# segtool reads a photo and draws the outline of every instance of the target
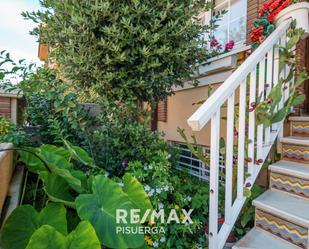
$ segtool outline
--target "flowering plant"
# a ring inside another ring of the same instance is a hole
[[[292,3],[292,0],[271,0],[263,5],[259,11],[259,15],[257,19],[256,18],[254,22],[254,26],[252,29],[251,33],[250,38],[252,42],[252,47],[255,48],[259,46],[265,39],[265,38],[273,32],[275,28],[274,23],[275,18],[280,12],[281,11]]]
[[[217,54],[218,56],[218,54],[222,54],[228,52],[233,49],[235,44],[233,40],[228,41],[223,47],[217,40],[218,39],[212,38],[210,41],[210,43],[211,51]],[[224,50],[223,48],[224,46]]]

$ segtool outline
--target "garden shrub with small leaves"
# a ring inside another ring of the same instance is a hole
[[[175,209],[180,217],[180,222],[183,217],[181,214],[182,209],[188,210],[193,209],[191,216],[193,223],[189,224],[188,222],[177,224],[173,223],[169,224],[164,224],[156,223],[155,225],[159,227],[164,227],[165,234],[148,234],[146,238],[146,243],[155,248],[177,248],[181,249],[192,248],[201,248],[206,246],[205,227],[208,215],[208,184],[191,176],[186,172],[176,170],[169,162],[171,155],[163,151],[158,151],[150,163],[146,163],[139,161],[129,163],[126,171],[131,172],[143,184],[155,210],[163,209],[168,214],[171,209]]]

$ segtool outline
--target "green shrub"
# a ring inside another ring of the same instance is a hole
[[[166,234],[148,234],[146,241],[148,245],[157,246],[157,248],[177,248],[181,249],[206,247],[205,226],[208,216],[208,184],[197,179],[189,175],[185,172],[177,171],[169,162],[171,155],[163,151],[157,151],[155,156],[152,157],[152,162],[146,164],[140,161],[131,162],[126,170],[136,176],[143,185],[145,190],[148,194],[152,202],[154,209],[164,209],[167,214],[172,209],[176,209],[179,215],[182,209],[194,209],[191,215],[193,223],[179,224],[172,223],[168,224],[164,224],[156,223],[156,226],[163,226]],[[180,214],[180,219],[182,218]]]
[[[15,125],[8,119],[3,117],[4,116],[0,116],[0,143],[12,143],[16,146],[26,145],[30,143],[30,138],[22,128]]]
[[[211,27],[196,21],[196,17],[202,9],[209,8],[211,4],[202,0],[193,1],[185,0],[143,1],[139,0],[129,1],[116,1],[107,0],[103,1],[73,0],[41,0],[43,7],[41,11],[30,13],[24,13],[24,16],[44,25],[36,28],[32,33],[39,36],[40,41],[51,46],[54,50],[50,56],[52,61],[56,61],[63,76],[71,81],[77,90],[92,88],[102,97],[123,102],[137,100],[150,102],[163,99],[172,93],[172,86],[184,84],[182,79],[190,77],[194,73],[196,63],[206,60],[207,45],[203,34],[209,32]]]

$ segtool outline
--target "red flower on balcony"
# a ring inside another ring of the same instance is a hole
[[[270,25],[274,25],[271,23],[273,23],[276,17],[281,11],[292,3],[292,0],[272,0],[262,5],[264,6],[260,7],[258,19],[264,19],[264,20],[259,22],[258,20],[255,21],[255,25],[259,25],[261,26],[252,28],[252,31],[250,37],[252,42],[253,42],[252,46],[255,48],[261,43],[265,40],[265,38],[273,31],[273,27],[272,29],[268,29],[269,24]],[[269,22],[265,24],[265,19]]]
[[[261,36],[261,35],[263,31],[263,27],[261,26],[257,28],[253,27],[252,30],[251,35],[250,37],[252,41],[258,41],[260,36]]]

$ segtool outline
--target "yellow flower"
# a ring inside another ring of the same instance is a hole
[[[180,219],[181,221],[184,220],[185,216],[183,213],[180,215]]]
[[[177,210],[179,209],[179,205],[177,203],[175,206],[176,211]]]
[[[145,238],[144,238],[146,242],[149,246],[152,246],[153,245],[153,241],[150,236],[145,236]]]

